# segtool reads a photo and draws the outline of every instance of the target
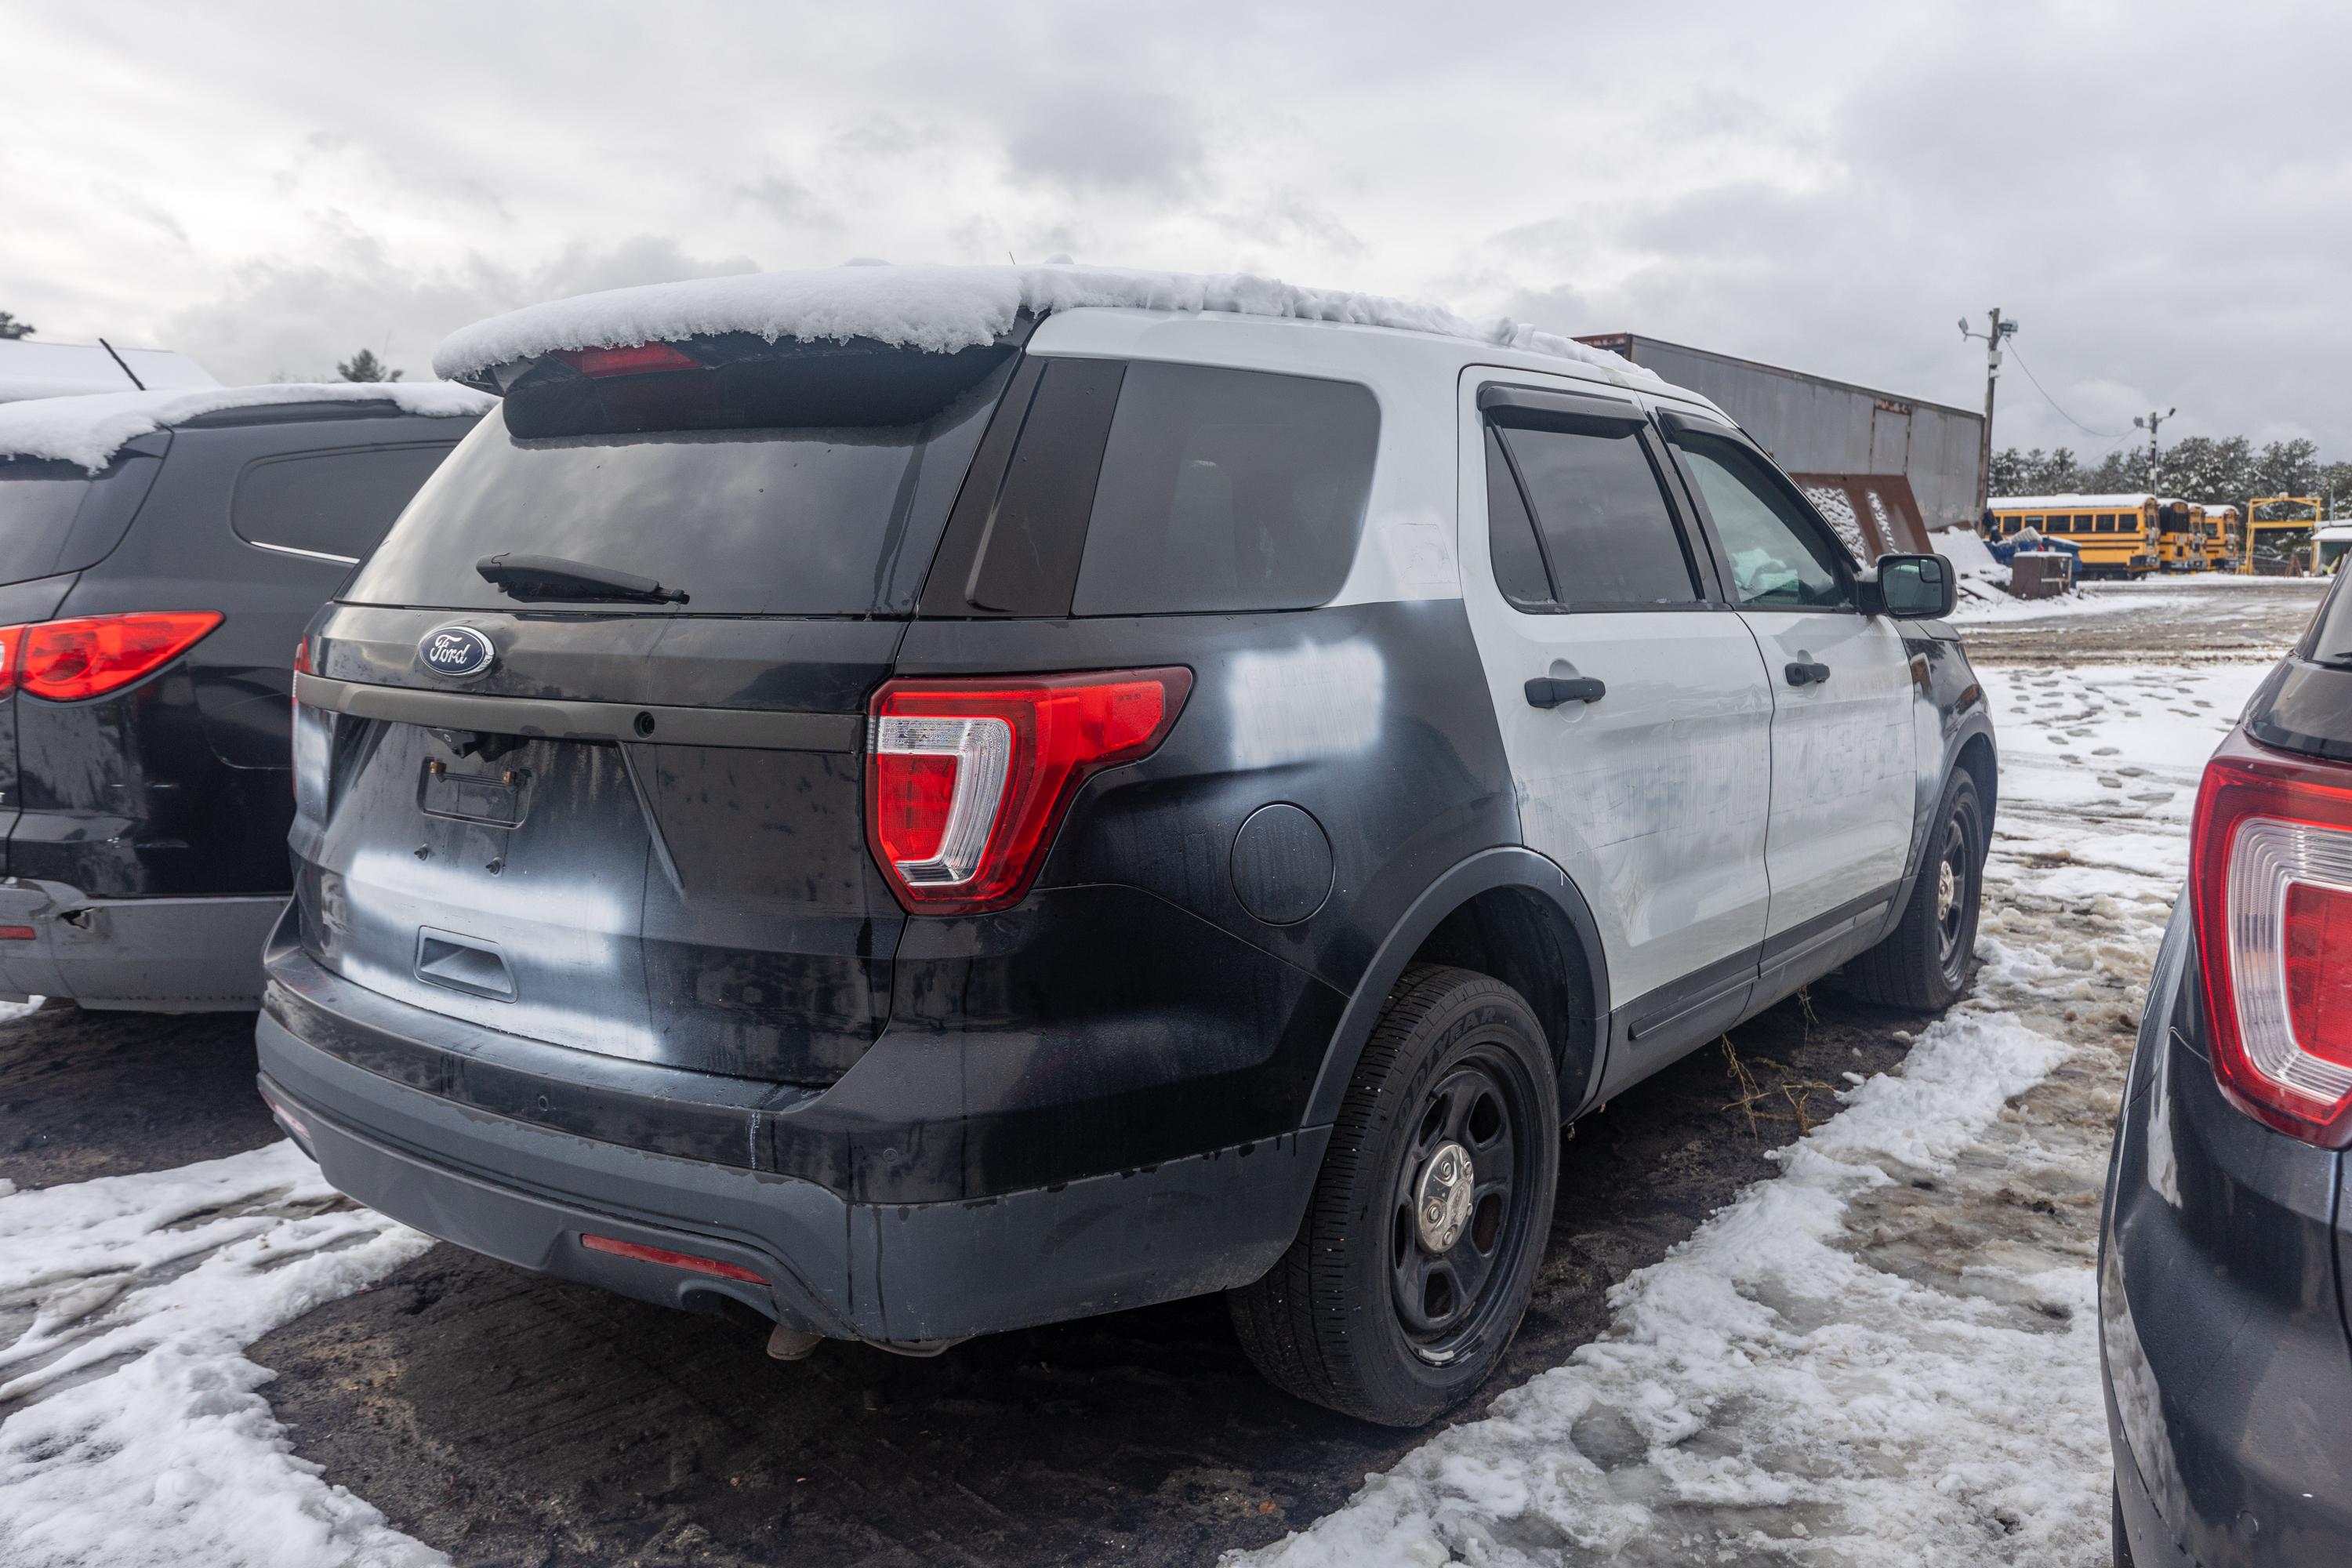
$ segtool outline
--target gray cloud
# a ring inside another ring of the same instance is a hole
[[[2352,40],[2352,13],[2301,0],[2054,7],[2024,0],[1804,0],[1763,17],[1743,0],[1608,10],[1496,0],[1471,26],[1438,26],[1401,0],[1276,8],[1229,0],[1118,13],[1061,0],[887,0],[852,8],[712,1],[689,26],[610,8],[448,7],[438,26],[386,28],[329,8],[290,14],[264,31],[223,27],[201,8],[16,17],[7,109],[44,135],[0,136],[0,302],[58,337],[179,342],[236,375],[320,371],[364,341],[414,367],[449,326],[538,295],[750,265],[827,266],[853,253],[911,260],[1083,259],[1213,269],[1238,267],[1521,316],[1570,332],[1629,328],[1964,405],[1981,400],[1981,355],[1951,325],[1997,302],[2026,322],[2003,392],[2000,439],[2097,451],[2025,378],[2100,432],[2177,402],[2182,432],[2309,433],[2352,457],[2352,164],[2332,79]],[[731,59],[793,62],[788,91],[760,73],[713,71],[719,47]],[[352,89],[354,58],[382,90]]]
[[[215,297],[187,305],[165,319],[162,340],[192,354],[226,383],[333,378],[333,366],[361,346],[369,346],[413,378],[429,374],[430,352],[442,336],[462,325],[534,300],[637,284],[756,270],[748,257],[706,259],[689,256],[666,237],[635,237],[609,248],[573,244],[540,267],[518,271],[474,253],[446,268],[420,269],[405,263],[374,237],[354,229],[342,234],[331,261],[299,263],[257,259],[237,268],[228,288]]]
[[[1202,142],[1190,110],[1171,96],[1089,84],[1062,87],[1032,96],[1016,113],[1004,150],[1016,173],[1052,181],[1077,194],[1160,195],[1191,190],[1202,177]]]

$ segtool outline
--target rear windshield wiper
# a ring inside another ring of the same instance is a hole
[[[484,558],[476,564],[478,574],[512,598],[528,602],[560,602],[688,603],[688,595],[683,590],[669,588],[652,579],[564,558],[507,552]]]

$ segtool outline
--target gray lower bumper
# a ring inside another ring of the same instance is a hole
[[[285,902],[284,896],[95,900],[63,884],[20,879],[0,879],[0,927],[30,927],[32,937],[0,940],[0,993],[67,997],[87,1007],[168,1012],[250,1010],[258,1006],[262,985],[260,955],[263,943]]]
[[[257,1028],[263,1092],[341,1192],[431,1235],[521,1266],[688,1310],[714,1310],[728,1296],[792,1326],[832,1337],[904,1342],[963,1338],[1206,1293],[1258,1279],[1290,1243],[1328,1137],[1327,1128],[1139,1170],[978,1201],[906,1205],[854,1204],[814,1181],[623,1147],[486,1113],[375,1075],[303,1042],[266,1012]],[[754,1273],[764,1287],[590,1250],[585,1234],[719,1261]]]

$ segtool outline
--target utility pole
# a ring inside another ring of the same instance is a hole
[[[2134,427],[2147,429],[2150,439],[2147,475],[2148,492],[2152,495],[2159,491],[2158,432],[2162,422],[2172,417],[2178,408],[2169,408],[2161,415],[2152,412],[2144,417],[2135,416]]]
[[[1973,332],[1966,317],[1958,323],[1964,340],[1980,338],[1987,342],[1987,374],[1984,421],[1979,445],[1979,473],[1975,509],[1980,521],[1987,509],[1990,497],[1992,427],[1998,379],[2001,357],[2000,345],[2003,339],[2018,332],[2019,323],[2013,320],[2004,321],[1999,307],[1990,309],[1989,330],[1983,333]]]

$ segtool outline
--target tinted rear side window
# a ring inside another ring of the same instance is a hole
[[[404,508],[452,448],[452,444],[435,443],[357,448],[264,458],[248,465],[239,479],[232,504],[232,527],[249,542],[357,561],[372,552]]]
[[[1640,608],[1696,602],[1699,596],[1695,574],[1654,466],[1637,432],[1513,427],[1497,432],[1533,516],[1559,604],[1571,609]]]
[[[16,582],[50,574],[72,528],[74,518],[91,485],[91,478],[80,465],[69,462],[18,459],[0,463],[0,581]]]
[[[103,559],[119,542],[154,480],[162,460],[153,452],[132,449],[122,452],[107,470],[94,478],[78,463],[24,458],[0,459],[0,583],[14,583],[84,569]]]
[[[910,350],[830,351],[763,364],[754,402],[735,380],[715,383],[739,418],[803,418],[821,408],[877,421],[857,425],[711,427],[704,386],[689,376],[675,407],[634,394],[624,421],[599,408],[603,433],[516,435],[509,423],[547,431],[553,417],[524,402],[491,413],[441,466],[343,595],[349,603],[513,609],[518,603],[479,577],[475,563],[499,552],[551,556],[656,580],[689,595],[685,605],[629,606],[634,614],[864,616],[909,611],[921,563],[927,565],[958,485],[1011,366],[1003,355],[966,364],[950,384],[919,363],[919,374],[894,379],[887,359],[948,360]],[[612,423],[654,424],[675,416],[682,427],[610,430]]]
[[[1339,590],[1352,563],[1370,491],[1379,432],[1378,400],[1360,384],[1251,371],[1155,363],[1129,364],[1103,456],[1071,610],[1079,616],[1291,609],[1321,605]]]

